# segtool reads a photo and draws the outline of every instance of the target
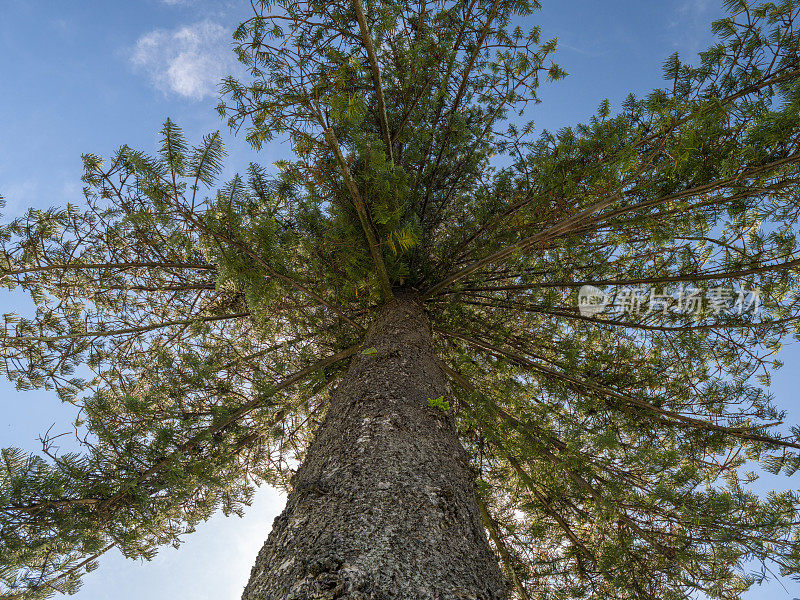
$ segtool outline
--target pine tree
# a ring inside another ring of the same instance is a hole
[[[115,546],[128,557],[150,557],[216,511],[242,512],[259,484],[286,486],[290,497],[253,569],[244,598],[682,599],[702,592],[712,598],[735,599],[770,572],[800,574],[800,494],[790,491],[761,497],[751,491],[756,468],[792,475],[800,465],[800,429],[787,427],[766,389],[782,340],[799,332],[797,219],[800,212],[800,1],[725,0],[728,16],[712,24],[718,41],[692,67],[675,54],[664,63],[666,86],[614,109],[605,101],[588,123],[538,135],[522,118],[540,83],[566,75],[551,59],[557,44],[521,27],[539,7],[537,0],[254,1],[252,17],[235,31],[236,53],[249,72],[247,80],[226,79],[219,112],[257,148],[273,139],[288,150],[275,176],[257,163],[226,183],[218,183],[225,152],[219,133],[191,146],[175,123],[167,120],[153,156],[124,146],[108,160],[85,155],[85,205],[34,211],[0,228],[2,285],[27,291],[38,307],[30,318],[7,313],[1,339],[4,372],[20,389],[45,388],[79,407],[82,453],[58,454],[46,440],[43,456],[5,448],[0,463],[0,597],[36,599],[74,590],[102,553]]]

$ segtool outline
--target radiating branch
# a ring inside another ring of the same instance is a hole
[[[379,116],[386,146],[386,149],[391,163],[394,163],[392,144],[392,138],[389,126],[383,87],[381,80],[380,69],[372,39],[361,2],[358,0],[353,0],[356,14],[364,47],[367,53],[371,68],[374,87],[377,99]]]

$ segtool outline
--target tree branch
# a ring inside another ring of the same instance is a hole
[[[383,296],[385,301],[392,299],[393,295],[389,281],[388,275],[379,244],[376,238],[364,203],[344,157],[332,128],[327,128],[324,132],[325,139],[332,150],[340,167],[345,183],[351,195],[368,243],[369,249],[375,265]]]
[[[371,68],[378,104],[379,117],[389,157],[391,163],[394,164],[391,133],[389,127],[383,88],[380,74],[378,61],[361,2],[358,0],[353,0],[354,6],[364,46],[367,53]]]

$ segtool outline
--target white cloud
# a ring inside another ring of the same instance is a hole
[[[158,29],[144,35],[137,40],[130,57],[131,62],[136,69],[147,74],[154,85],[163,92],[177,94],[189,99],[198,100],[215,95],[218,83],[225,76],[236,70],[237,64],[230,46],[230,34],[225,28],[216,23],[208,20],[170,30]],[[165,0],[174,4],[176,0]]]
[[[676,11],[678,19],[677,23],[684,22],[696,26],[707,27],[713,14],[720,11],[720,3],[714,0],[684,0],[678,7]]]
[[[273,488],[263,486],[256,491],[252,506],[246,508],[244,518],[224,517],[219,511],[208,521],[198,525],[195,533],[183,537],[185,543],[178,549],[163,547],[152,561],[138,562],[124,559],[117,550],[102,558],[100,568],[87,576],[80,592],[80,598],[99,600],[138,600],[145,597],[162,599],[181,597],[185,598],[225,600],[240,600],[257,555],[268,536],[274,519],[285,508],[286,496]]]
[[[35,204],[36,199],[41,197],[41,189],[38,181],[33,179],[14,182],[7,184],[0,185],[0,196],[4,196],[5,207],[0,210],[2,217],[16,218],[23,215],[27,210]]]
[[[689,59],[689,62],[693,62],[694,55],[710,46],[714,40],[711,31],[711,22],[725,15],[718,0],[682,0],[676,7],[668,24],[671,29],[670,39],[673,47],[681,53],[684,60]]]
[[[8,182],[0,180],[0,194],[4,199],[5,207],[0,209],[0,223],[23,216],[30,208],[46,208],[53,205],[78,204],[84,202],[83,193],[78,174],[74,173],[60,174],[52,179],[43,180],[35,178],[31,178]]]

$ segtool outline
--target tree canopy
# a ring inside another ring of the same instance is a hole
[[[256,1],[252,16],[234,32],[235,49],[249,77],[224,80],[219,112],[258,149],[269,140],[282,140],[287,150],[276,175],[256,163],[228,182],[218,182],[225,154],[218,132],[191,146],[173,121],[166,122],[153,155],[124,146],[108,160],[85,155],[85,205],[34,211],[0,227],[0,284],[28,292],[37,305],[35,316],[5,315],[1,341],[4,373],[22,390],[43,387],[78,406],[82,453],[57,454],[46,439],[42,456],[5,448],[0,463],[0,598],[38,598],[76,590],[81,576],[111,546],[131,557],[149,557],[219,509],[239,513],[259,483],[284,486],[325,411],[329,391],[362,343],[373,313],[394,296],[413,294],[427,306],[442,366],[452,381],[453,396],[436,403],[453,414],[476,469],[480,506],[493,545],[518,598],[680,599],[702,592],[712,598],[735,599],[773,569],[789,576],[800,572],[800,493],[784,492],[761,497],[751,490],[755,467],[792,475],[800,465],[800,429],[787,427],[766,388],[782,342],[799,331],[797,219],[800,212],[800,1],[725,0],[728,16],[712,24],[718,41],[691,64],[674,55],[664,61],[665,87],[616,108],[604,101],[589,122],[539,135],[525,119],[540,83],[566,75],[552,60],[557,43],[522,25],[534,21],[538,0],[284,0]],[[578,300],[585,292],[602,293],[607,310],[588,313]]]

